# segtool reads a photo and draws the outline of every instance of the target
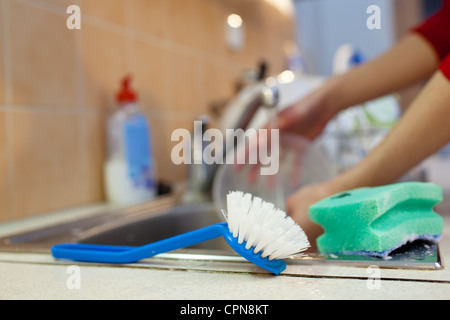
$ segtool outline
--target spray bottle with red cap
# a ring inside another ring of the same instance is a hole
[[[150,135],[150,127],[146,118],[139,110],[139,106],[137,102],[137,95],[130,87],[131,76],[126,76],[122,81],[122,86],[116,97],[119,107],[111,116],[108,120],[107,128],[108,148],[108,157],[104,167],[105,185],[107,199],[112,203],[121,204],[131,204],[152,199],[156,194],[156,170],[152,151]]]

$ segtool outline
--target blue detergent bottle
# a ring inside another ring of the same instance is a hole
[[[107,124],[108,156],[104,169],[106,195],[109,202],[124,205],[132,204],[149,200],[156,196],[157,189],[155,163],[152,151],[151,140],[151,132],[149,124],[144,114],[141,113],[137,101],[137,94],[130,88],[131,77],[127,76],[122,80],[122,86],[116,97],[119,107],[110,117]]]

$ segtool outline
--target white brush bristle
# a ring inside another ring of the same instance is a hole
[[[260,198],[238,191],[232,191],[227,196],[227,208],[228,212],[222,211],[228,223],[229,230],[241,245],[246,240],[246,249],[251,249],[256,253],[260,252],[263,258],[268,257],[269,260],[276,259],[282,259],[296,255],[310,247],[310,244],[305,233],[299,225],[283,211],[277,208],[271,203],[265,202]]]

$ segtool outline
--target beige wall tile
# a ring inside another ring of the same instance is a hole
[[[267,61],[270,68],[270,56],[265,49],[264,45],[268,40],[260,29],[247,27],[245,30],[246,34],[246,39],[244,48],[238,53],[229,52],[229,56],[232,61],[240,63],[243,69],[253,69],[257,68],[259,62],[263,60]]]
[[[206,0],[200,1],[199,14],[201,18],[201,22],[197,28],[203,30],[204,36],[203,34],[204,39],[201,43],[202,47],[201,48],[208,52],[215,54],[222,55],[226,49],[225,36],[224,28],[226,17],[230,14],[221,10],[217,2],[213,2]]]
[[[170,109],[179,111],[183,111],[196,112],[194,111],[204,110],[205,106],[204,79],[204,65],[200,56],[192,56],[176,52],[167,52],[165,56],[169,59],[169,66],[166,70],[169,80],[167,87],[170,98]]]
[[[0,105],[5,103],[4,86],[3,82],[3,78],[2,77],[0,72],[0,74]],[[1,68],[1,64],[0,66],[0,71],[1,73],[2,72]]]
[[[132,20],[128,22],[130,27],[137,31],[163,38],[168,38],[168,28],[171,23],[171,20],[168,14],[168,1],[164,0],[133,0],[127,1],[127,5],[130,6]]]
[[[263,1],[222,0],[218,1],[204,0],[49,0],[31,1],[3,0],[9,10],[9,37],[11,82],[8,86],[13,105],[12,112],[0,107],[0,220],[24,217],[76,205],[103,200],[103,166],[106,156],[105,127],[106,113],[116,108],[115,97],[123,76],[130,73],[143,110],[150,122],[152,142],[160,180],[176,182],[186,178],[187,168],[173,164],[170,157],[174,143],[170,138],[176,128],[185,128],[192,132],[194,120],[198,115],[209,112],[211,102],[234,96],[234,84],[245,68],[255,68],[261,59],[267,59],[271,73],[280,72],[283,64],[281,46],[285,39],[292,37],[291,23]],[[226,48],[224,37],[224,22],[229,13],[238,13],[243,17],[246,29],[246,46],[241,52],[232,52]],[[66,25],[67,15],[64,8],[70,4],[80,4],[83,18],[81,30],[67,30]],[[0,104],[4,103],[2,59],[2,48],[5,44],[0,33]],[[6,133],[11,144],[11,154],[6,153]],[[11,130],[6,132],[6,114],[11,122]],[[8,168],[7,157],[12,160],[12,168]],[[58,110],[59,106],[72,108]],[[13,208],[15,213],[7,212]]]
[[[126,13],[125,0],[81,0],[80,8],[83,14],[91,15],[92,16],[106,21],[124,25],[125,21]]]
[[[3,23],[4,22],[0,21],[0,104],[2,104],[5,102],[4,87],[4,75],[3,64],[4,54],[3,56],[4,47],[2,31],[3,27],[2,28]],[[0,20],[2,16],[2,7],[0,4]]]
[[[190,2],[191,6],[191,10],[189,20],[185,21],[190,25],[186,26],[174,24],[174,36],[186,34],[183,38],[189,41],[189,45],[205,51],[216,54],[221,54],[225,48],[224,31],[224,25],[227,14],[218,10],[217,4],[211,1],[205,0],[194,0]],[[189,34],[182,30],[188,30]],[[175,5],[179,6],[178,1]]]
[[[135,76],[135,81],[134,85],[135,89],[138,92],[139,102],[143,109],[157,109],[159,110],[164,108],[171,109],[172,107],[170,103],[169,96],[174,94],[168,91],[168,84],[170,80],[168,72],[171,63],[170,59],[167,55],[167,51],[158,46],[152,45],[144,41],[139,40],[135,40],[134,44],[135,60],[134,58],[135,68],[134,74]]]
[[[194,27],[195,11],[196,7],[192,5],[191,1],[167,0],[168,4],[168,14],[170,18],[170,22],[167,27],[168,31],[169,38],[174,41],[183,44],[188,45],[192,45],[195,41],[194,37],[200,37],[203,35],[198,35],[193,33]]]
[[[217,103],[221,101],[225,101],[230,99],[235,93],[235,88],[234,84],[238,76],[237,72],[235,73],[231,71],[229,66],[219,63],[205,62],[204,86],[205,104],[205,108],[202,112],[207,112],[212,103]]]
[[[224,20],[227,15],[226,13],[219,11],[217,4],[206,0],[191,0],[187,1],[171,0],[167,0],[167,11],[170,23],[167,24],[168,38],[173,41],[187,46],[219,54],[220,50],[224,50],[223,42],[224,36]]]
[[[81,202],[80,167],[80,149],[79,116],[54,113],[15,111],[12,114],[13,160],[14,164],[14,198],[15,218],[23,217],[76,205]]]
[[[85,133],[80,137],[85,140],[83,141],[84,149],[81,155],[82,159],[82,172],[81,179],[83,203],[99,202],[104,200],[104,187],[103,166],[106,159],[106,118],[105,114],[90,114],[83,117]]]
[[[131,69],[127,63],[127,42],[124,36],[101,28],[96,26],[85,23],[82,28],[82,46],[83,50],[82,65],[84,77],[85,105],[91,107],[109,108],[115,105],[115,95],[119,89],[121,80],[126,74],[130,73]]]
[[[155,117],[147,113],[152,132],[152,148],[155,156],[158,175],[158,180],[166,182],[178,182],[186,178],[186,169],[184,165],[175,165],[171,159],[171,154],[172,148],[178,143],[171,141],[172,132],[176,129],[181,128],[186,124],[176,120],[163,119]],[[192,130],[188,126],[187,129]],[[193,126],[192,122],[191,126]]]
[[[10,204],[10,196],[8,188],[8,169],[7,165],[6,134],[6,116],[5,112],[0,112],[0,222],[6,221],[11,219]]]
[[[60,106],[77,106],[77,99],[75,55],[75,31],[66,29],[66,16],[57,14],[17,1],[10,1],[10,19],[11,76],[12,100],[13,104]]]
[[[61,7],[66,8],[71,5],[73,4],[78,5],[80,4],[80,0],[42,0],[44,1],[54,5],[57,5]]]

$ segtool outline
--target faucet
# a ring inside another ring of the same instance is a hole
[[[266,84],[261,90],[261,96],[262,104],[267,108],[272,109],[277,107],[279,102],[279,90],[277,86],[272,84]]]
[[[188,176],[187,189],[183,199],[188,202],[203,202],[212,200],[211,192],[215,174],[220,164],[208,164],[203,161],[199,163],[195,163],[194,158],[195,155],[202,155],[205,148],[205,144],[196,142],[192,136],[191,147],[191,164],[188,165]],[[250,123],[253,117],[261,107],[267,108],[271,115],[276,114],[279,100],[279,91],[276,85],[265,84],[248,104],[232,129],[248,129]],[[201,122],[201,130],[202,138],[210,123],[210,118],[206,115],[202,115],[196,120]],[[223,156],[226,160],[226,153],[229,148],[236,148],[236,144],[228,142],[224,140],[222,143]],[[272,119],[273,115],[268,118]]]
[[[199,163],[195,163],[194,159],[195,155],[203,155],[205,144],[202,142],[201,144],[195,141],[194,136],[192,136],[191,147],[191,162],[188,166],[187,182],[188,181],[186,193],[184,195],[184,200],[188,202],[203,202],[211,200],[210,190],[211,190],[213,179],[217,165],[209,165],[202,161]],[[202,137],[207,129],[210,121],[209,117],[206,115],[202,115],[196,120],[201,122],[201,131]]]

